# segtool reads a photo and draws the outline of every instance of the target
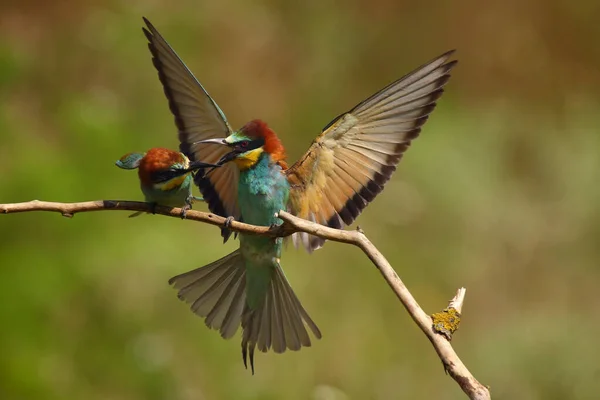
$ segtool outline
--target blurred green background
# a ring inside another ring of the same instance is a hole
[[[269,122],[286,143],[291,161],[300,156],[327,122],[393,80],[450,48],[457,48],[459,64],[438,107],[385,190],[359,219],[360,225],[390,261],[427,313],[442,309],[460,285],[468,288],[463,321],[453,343],[464,362],[497,399],[596,399],[600,388],[600,150],[600,30],[598,1],[510,0],[495,3],[466,0],[435,2],[378,0],[316,1],[193,1],[5,0],[0,3],[0,203],[38,199],[68,202],[101,199],[142,199],[135,173],[117,169],[112,163],[124,153],[160,146],[177,148],[176,131],[141,31],[143,15],[153,22],[223,108],[234,128],[257,116]],[[257,354],[255,377],[243,368],[238,337],[226,342],[190,312],[167,284],[167,278],[207,263],[232,251],[238,242],[222,245],[216,227],[154,215],[127,219],[128,212],[83,213],[70,220],[48,212],[0,216],[0,399],[318,399],[461,399],[465,396],[444,372],[436,354],[369,261],[357,249],[331,242],[311,256],[289,246],[282,261],[293,287],[323,332],[323,339],[299,353]]]

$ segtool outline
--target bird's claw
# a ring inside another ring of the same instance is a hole
[[[190,194],[186,199],[185,201],[185,205],[182,208],[181,214],[180,214],[182,219],[185,219],[187,214],[187,211],[192,209],[192,205],[194,201],[198,199],[197,197]]]
[[[158,204],[159,203],[153,202],[151,203],[150,204],[150,211],[154,216],[156,213],[156,208]]]
[[[192,207],[190,204],[186,204],[180,209],[182,210],[180,215],[181,217],[181,219],[185,219],[187,214],[187,211],[193,208]]]
[[[225,219],[224,226],[226,228],[230,228],[231,224],[235,219],[233,216],[230,216]]]

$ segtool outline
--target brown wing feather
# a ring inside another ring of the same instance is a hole
[[[339,229],[352,223],[361,212],[382,190],[394,171],[402,156],[419,133],[443,92],[443,87],[450,78],[450,72],[457,62],[449,60],[454,51],[449,51],[389,85],[328,124],[303,157],[285,172],[291,187],[289,208],[292,213],[300,217]],[[298,232],[293,235],[294,244],[303,243],[309,252],[322,246],[325,240]]]
[[[215,163],[229,150],[226,146],[203,145],[194,145],[193,142],[213,138],[220,138],[228,136],[232,131],[224,114],[183,62],[151,23],[143,18],[148,28],[143,30],[149,42],[148,46],[153,56],[153,63],[156,68],[177,127],[179,131],[180,149],[190,160],[211,163]],[[242,219],[237,202],[238,169],[232,162],[220,168],[214,170],[207,176],[196,174],[195,181],[210,209],[213,213],[224,216],[232,216],[238,219]],[[222,232],[225,242],[230,235],[230,231],[225,229]]]

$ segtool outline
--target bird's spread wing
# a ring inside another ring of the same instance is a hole
[[[193,143],[201,140],[227,137],[232,131],[224,114],[207,92],[152,24],[144,18],[146,24],[148,28],[143,30],[149,42],[149,48],[153,56],[153,64],[157,70],[177,126],[179,131],[180,149],[190,160],[216,164],[219,159],[230,150],[227,147]],[[210,209],[214,213],[225,217],[232,216],[239,220],[241,216],[237,202],[238,170],[234,163],[228,163],[204,176],[204,174],[196,174],[194,179]],[[225,229],[222,232],[225,242],[230,235],[230,231]]]
[[[412,140],[416,138],[443,92],[443,87],[450,78],[450,72],[457,62],[449,60],[454,51],[449,51],[391,84],[328,124],[303,157],[285,172],[291,187],[290,194],[289,211],[298,216],[327,226],[339,229],[352,223],[360,213],[382,190]],[[295,244],[302,242],[309,252],[322,246],[325,240],[303,233],[297,233],[292,237]]]

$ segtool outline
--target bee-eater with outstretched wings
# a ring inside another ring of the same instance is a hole
[[[262,120],[251,121],[237,131],[233,131],[220,108],[149,21],[145,20],[148,29],[144,29],[158,74],[179,131],[180,148],[190,159],[226,164],[206,176],[196,176],[195,180],[212,212],[256,225],[268,226],[282,222],[273,215],[280,210],[286,210],[299,217],[338,229],[351,224],[365,207],[381,192],[412,140],[416,138],[441,95],[456,61],[450,61],[451,50],[394,82],[329,123],[300,160],[288,168],[284,147],[275,133]],[[312,345],[306,327],[318,338],[322,337],[319,329],[302,306],[288,282],[280,265],[282,239],[240,234],[240,249],[208,265],[172,278],[169,282],[179,290],[179,298],[191,304],[191,309],[205,320],[206,326],[219,330],[223,338],[231,338],[241,323],[242,329],[242,354],[245,365],[249,353],[252,370],[255,347],[264,352],[271,348],[278,353]],[[324,240],[310,235],[297,233],[293,235],[294,244],[302,243],[309,252],[323,246]],[[231,233],[224,229],[223,233],[225,241]]]
[[[185,217],[186,211],[190,209],[194,200],[204,200],[192,195],[192,176],[196,170],[196,175],[203,175],[206,168],[218,166],[198,161],[190,162],[187,156],[182,153],[163,148],[153,148],[144,153],[128,153],[115,162],[118,167],[124,169],[138,169],[138,174],[141,189],[145,197],[146,202],[172,207],[182,207],[182,217]],[[136,212],[129,217],[134,217],[139,215],[143,212]]]

